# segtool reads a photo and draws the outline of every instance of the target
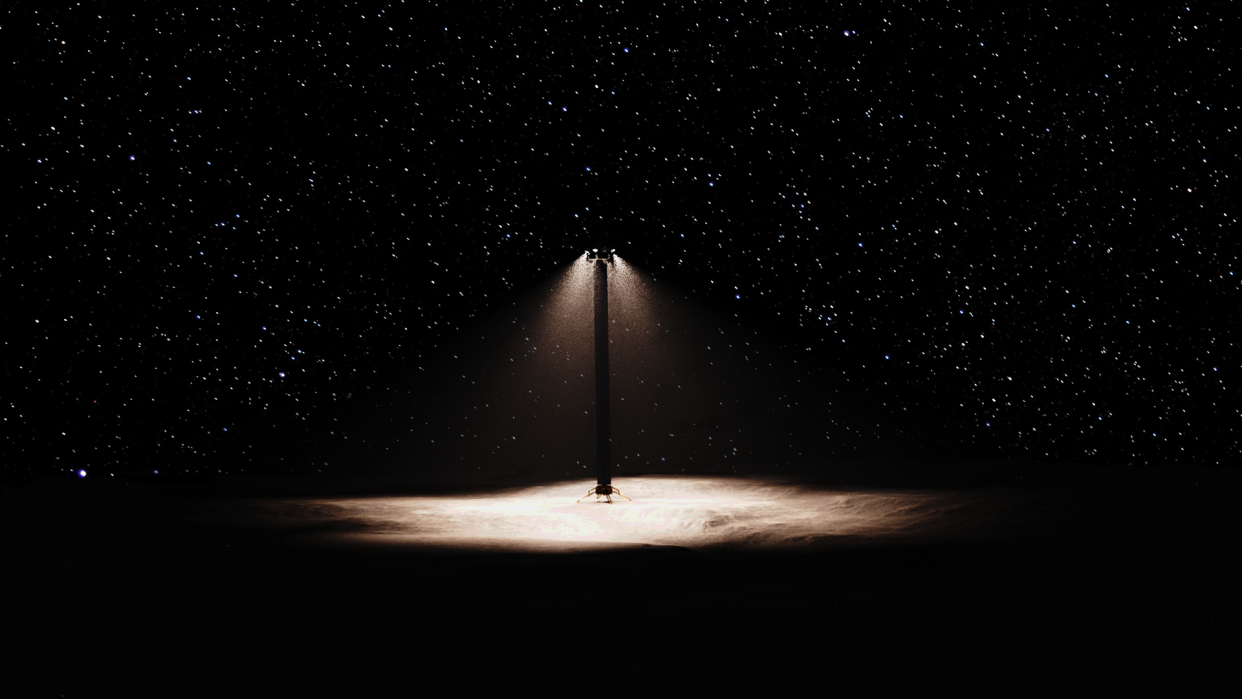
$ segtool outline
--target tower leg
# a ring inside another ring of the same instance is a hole
[[[594,289],[594,324],[596,419],[597,484],[611,484],[610,413],[608,319],[608,276],[607,261],[597,260],[595,264]]]

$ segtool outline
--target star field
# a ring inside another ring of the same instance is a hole
[[[284,444],[336,433],[351,401],[379,404],[399,374],[433,368],[430,359],[476,320],[566,267],[587,247],[614,245],[629,262],[777,342],[787,352],[833,367],[903,406],[944,416],[961,451],[1052,461],[1224,465],[1237,462],[1242,421],[1237,401],[1239,90],[1224,13],[1207,3],[1091,4],[1062,14],[1043,7],[911,2],[839,3],[798,9],[764,2],[650,4],[559,2],[472,5],[397,2],[220,4],[60,4],[6,13],[12,45],[3,150],[12,196],[3,265],[8,311],[4,446],[8,464],[29,472],[271,472],[266,456]],[[280,468],[298,473],[324,470],[308,462]]]

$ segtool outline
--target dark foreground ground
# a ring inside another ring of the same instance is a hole
[[[1064,483],[1011,474],[976,487],[1040,489],[1056,502],[1057,517],[1045,529],[1016,531],[991,541],[882,542],[798,555],[656,546],[571,553],[521,553],[497,549],[308,545],[305,529],[262,530],[183,516],[200,504],[292,493],[292,482],[213,485],[44,481],[3,492],[8,677],[36,679],[47,694],[124,686],[129,696],[291,694],[307,689],[356,695],[423,691],[446,680],[467,691],[588,691],[607,688],[637,692],[754,679],[777,684],[882,688],[898,683],[1007,692],[1033,685],[1104,690],[1169,682],[1182,691],[1214,687],[1236,662],[1238,627],[1237,479],[1227,472],[1205,470]]]

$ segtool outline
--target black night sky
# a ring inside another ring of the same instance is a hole
[[[1225,22],[1205,6],[1167,3],[1142,14],[1092,2],[1067,15],[1036,8],[954,3],[865,3],[810,10],[761,3],[606,6],[572,2],[508,4],[284,3],[48,6],[6,25],[13,44],[5,143],[13,201],[5,263],[9,316],[5,449],[11,466],[31,471],[320,472],[312,460],[271,465],[272,447],[329,433],[347,401],[378,406],[398,375],[422,365],[478,318],[563,268],[587,247],[611,244],[633,264],[738,322],[888,395],[898,405],[946,416],[945,453],[1096,463],[1225,465],[1238,457],[1239,413],[1234,402],[1237,277],[1236,194],[1229,173],[1237,167],[1236,72],[1228,67]]]
[[[963,662],[1004,651],[1017,664],[1063,649],[1039,671],[1103,663],[1100,648],[1157,652],[1168,639],[1218,638],[1233,596],[1227,564],[1239,452],[1239,90],[1235,15],[1226,3],[761,2],[204,2],[21,3],[5,11],[4,159],[10,212],[5,230],[4,550],[32,624],[11,635],[123,667],[251,658],[306,663],[351,651],[392,670],[418,658],[477,665],[538,660],[567,642],[552,627],[614,623],[617,673],[692,663],[717,680],[749,665],[823,678],[823,659],[914,640]],[[592,483],[591,324],[582,257],[589,248],[617,249],[610,289],[614,461],[629,502],[572,505]],[[567,664],[564,682],[587,682],[608,664]],[[730,546],[765,552],[801,546],[815,556],[732,556]],[[771,486],[770,473],[806,473],[808,486]],[[962,487],[957,492],[858,490],[863,487]],[[536,634],[515,645],[500,641],[504,625]]]

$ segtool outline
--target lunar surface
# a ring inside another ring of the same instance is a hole
[[[42,662],[53,678],[71,671],[99,686],[144,681],[152,696],[185,695],[186,682],[214,682],[214,696],[258,692],[246,683],[254,668],[279,668],[280,681],[260,693],[283,693],[291,683],[322,691],[329,676],[353,692],[379,670],[398,675],[411,687],[450,675],[464,682],[500,676],[510,683],[642,682],[644,677],[730,682],[743,675],[769,679],[860,675],[953,668],[978,679],[1005,667],[1025,679],[1034,663],[1050,679],[1102,672],[1114,683],[1138,662],[1185,678],[1170,652],[1193,652],[1197,666],[1227,667],[1232,645],[1200,641],[1225,637],[1237,626],[1234,505],[1242,491],[1232,473],[1219,470],[1122,472],[1034,465],[1004,468],[1003,477],[954,488],[825,485],[785,476],[664,475],[617,478],[614,483],[626,497],[609,504],[583,495],[594,484],[586,480],[504,486],[423,486],[272,479],[191,484],[56,480],[5,490],[0,515],[12,637],[22,639],[21,666]]]
[[[591,486],[580,481],[512,488],[480,494],[272,498],[243,499],[207,504],[194,517],[202,521],[268,531],[288,530],[314,543],[359,543],[485,550],[567,551],[640,546],[671,546],[706,550],[806,552],[850,546],[996,540],[1026,533],[1050,533],[1067,525],[1071,504],[1059,494],[998,488],[969,491],[870,489],[810,485],[779,478],[644,476],[614,482],[622,496],[613,495],[611,504],[596,495],[583,496]]]

